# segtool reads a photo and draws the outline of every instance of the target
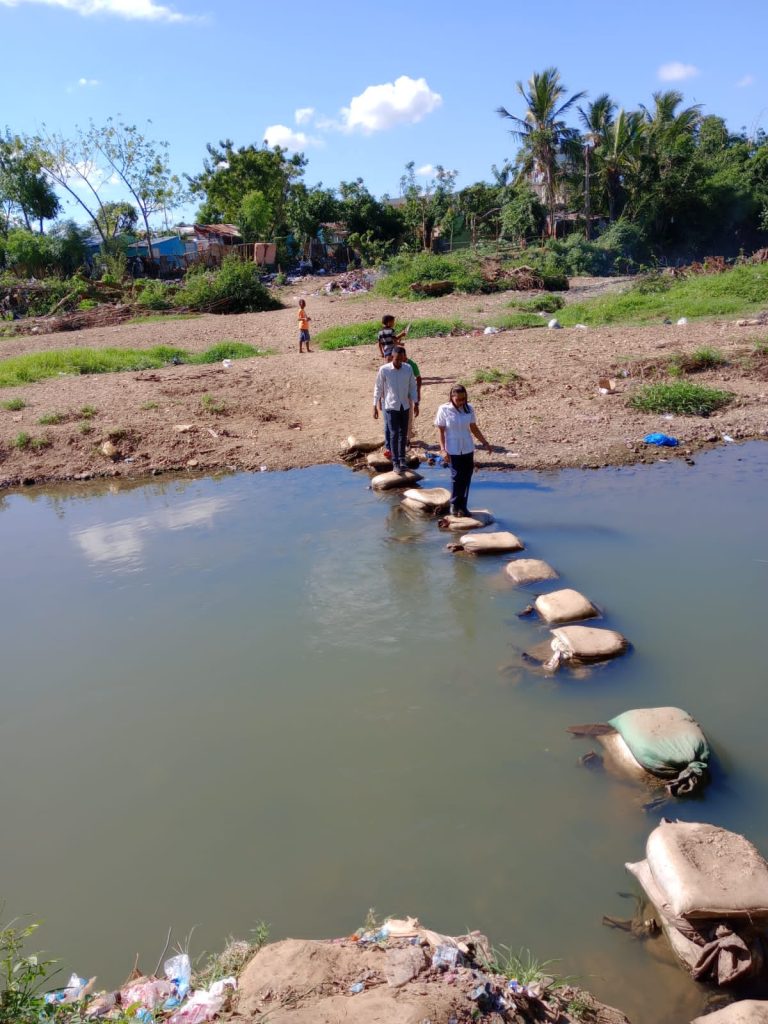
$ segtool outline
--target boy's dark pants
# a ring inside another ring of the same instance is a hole
[[[461,455],[450,455],[450,467],[452,482],[452,494],[451,503],[454,514],[468,510],[468,494],[474,466],[474,452]]]
[[[401,465],[405,466],[406,456],[407,434],[409,412],[408,408],[396,410],[385,410],[386,435],[389,439],[389,446],[392,453],[392,461],[395,468]]]

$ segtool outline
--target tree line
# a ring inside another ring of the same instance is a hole
[[[122,240],[144,234],[149,245],[157,219],[170,231],[175,211],[197,200],[196,221],[236,223],[245,241],[276,240],[284,259],[319,233],[322,224],[343,223],[351,244],[367,262],[379,262],[398,252],[432,250],[438,237],[447,248],[503,240],[521,244],[571,233],[588,241],[617,221],[632,226],[633,232],[655,256],[693,256],[711,252],[730,254],[768,241],[768,140],[763,130],[731,132],[721,117],[703,114],[700,105],[685,106],[682,94],[673,90],[654,93],[650,103],[625,111],[606,93],[587,103],[584,92],[569,94],[556,68],[548,68],[515,85],[517,106],[497,108],[518,147],[514,158],[491,167],[489,179],[456,189],[457,171],[438,166],[430,179],[419,179],[413,161],[405,166],[397,197],[373,195],[361,177],[330,187],[306,184],[307,157],[265,144],[236,147],[231,139],[208,145],[199,173],[174,174],[167,143],[154,140],[148,130],[113,119],[78,130],[70,136],[44,128],[35,135],[0,132],[0,265],[19,263],[18,252],[47,246],[48,257],[66,271],[87,234],[97,236],[106,252],[120,247]],[[59,220],[64,195],[76,208],[87,227]],[[117,203],[106,198],[117,184],[126,197]]]

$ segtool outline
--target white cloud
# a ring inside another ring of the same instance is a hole
[[[78,86],[83,87],[95,87],[100,85],[100,81],[96,79],[90,79],[82,77],[78,80]]]
[[[695,65],[679,62],[670,62],[659,67],[657,72],[659,80],[669,82],[678,81],[682,81],[696,76],[701,73]]]
[[[299,125],[310,123],[315,114],[315,108],[311,107],[297,108],[294,115],[296,124]]]
[[[393,82],[369,86],[358,96],[353,97],[348,107],[342,110],[343,127],[348,131],[359,130],[366,134],[389,129],[399,124],[416,123],[442,105],[442,96],[431,90],[424,78],[413,79],[408,76],[401,76]]]
[[[432,164],[425,164],[415,170],[415,174],[418,176],[427,177],[433,176],[435,168]]]
[[[279,146],[293,152],[297,152],[313,146],[317,146],[321,144],[320,140],[307,135],[303,132],[297,132],[285,125],[278,124],[269,126],[264,130],[263,137],[269,147]]]
[[[0,6],[15,7],[25,3],[32,3],[61,8],[86,16],[101,14],[110,14],[132,20],[142,20],[176,22],[189,21],[194,19],[175,11],[170,7],[152,0],[0,0]]]
[[[756,80],[754,75],[750,74],[747,74],[742,77],[736,82],[736,87],[741,88],[745,88],[750,86],[754,84]]]

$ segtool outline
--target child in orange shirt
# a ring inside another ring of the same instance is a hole
[[[309,323],[311,319],[307,313],[305,299],[300,299],[299,304],[298,318],[300,331],[299,336],[299,350],[301,354],[305,343],[307,352],[311,352],[310,345]]]

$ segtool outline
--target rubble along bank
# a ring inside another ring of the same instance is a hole
[[[273,356],[233,361],[232,365],[178,365],[152,371],[58,377],[0,391],[0,403],[21,404],[21,408],[0,408],[0,487],[106,477],[137,479],[172,471],[214,472],[288,469],[335,462],[346,435],[379,438],[382,428],[370,418],[373,380],[380,362],[374,346],[299,354],[295,340],[295,308],[275,312],[147,324],[133,324],[2,342],[2,355],[69,347],[139,347],[166,344],[197,352],[228,338],[276,350]],[[544,469],[625,465],[670,456],[689,457],[726,437],[741,440],[767,437],[768,356],[756,347],[765,340],[758,328],[703,321],[685,326],[621,327],[510,330],[494,335],[418,339],[409,343],[409,354],[418,362],[425,382],[416,436],[424,445],[437,445],[434,415],[455,380],[466,381],[481,428],[495,447],[492,455],[478,455],[477,468]],[[707,418],[643,413],[626,405],[631,392],[663,369],[670,357],[708,346],[720,351],[726,362],[686,379],[734,393],[733,401]],[[314,328],[369,319],[386,307],[369,295],[357,297],[310,296]],[[448,296],[429,306],[434,315],[468,317],[482,306],[486,315],[501,307],[499,297]],[[658,431],[678,437],[681,447],[662,451],[642,444],[644,435]],[[507,377],[504,383],[472,383],[482,370],[497,370]],[[406,303],[385,304],[403,319],[424,312]],[[616,379],[615,393],[601,395],[598,384],[605,376]],[[84,406],[92,410],[86,420],[79,414]]]

